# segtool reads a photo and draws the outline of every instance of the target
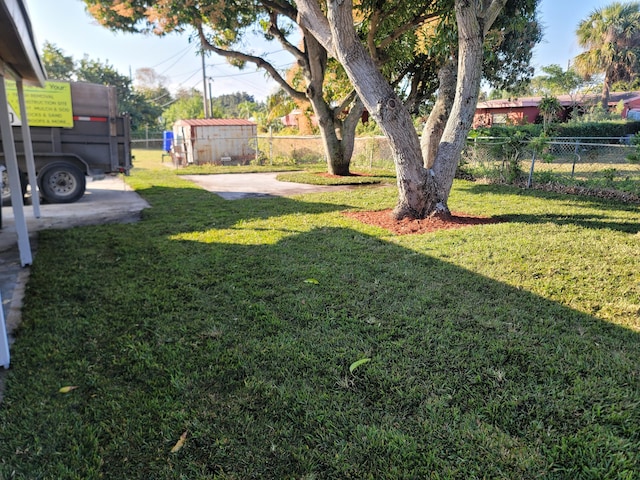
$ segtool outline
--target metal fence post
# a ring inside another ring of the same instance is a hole
[[[580,155],[578,153],[579,149],[579,145],[580,139],[577,139],[575,144],[574,153],[574,160],[572,165],[571,178],[575,177],[574,176],[576,162],[580,159]]]
[[[534,171],[534,167],[536,158],[536,153],[535,148],[533,151],[530,169],[529,175],[527,183],[527,188],[531,188],[532,184],[532,180]]]

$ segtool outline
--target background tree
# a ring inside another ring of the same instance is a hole
[[[89,13],[103,25],[115,31],[142,32],[151,32],[161,35],[171,31],[189,28],[194,30],[203,50],[221,55],[233,64],[241,68],[250,63],[264,69],[293,99],[310,102],[318,119],[329,172],[341,175],[348,175],[355,134],[355,127],[362,113],[362,105],[352,93],[343,98],[325,99],[323,86],[328,57],[325,49],[303,29],[296,28],[297,14],[296,5],[294,1],[276,0],[225,2],[217,0],[209,0],[196,3],[177,1],[154,2],[142,0],[132,0],[126,3],[129,8],[123,8],[120,0],[84,0]],[[295,88],[265,56],[257,56],[251,52],[252,35],[260,35],[265,41],[276,42],[293,57],[303,73],[305,83],[302,89]]]
[[[556,97],[549,95],[545,95],[541,100],[538,107],[543,119],[543,132],[547,132],[548,127],[554,119],[562,107],[559,101]]]
[[[176,93],[174,102],[163,111],[162,117],[165,130],[171,130],[173,125],[177,120],[184,119],[191,119],[204,118],[204,109],[202,99],[202,93],[196,89],[180,89]]]
[[[168,80],[167,76],[160,75],[152,68],[140,68],[136,70],[134,84],[135,91],[143,95],[149,103],[162,110],[173,102],[173,97],[166,84]]]
[[[578,73],[574,68],[568,68],[565,72],[560,65],[553,64],[541,67],[541,71],[545,74],[534,77],[531,81],[528,90],[529,94],[541,96],[546,95],[570,95],[577,92],[587,83]]]
[[[604,74],[601,99],[603,108],[608,109],[609,95],[612,83],[619,81],[631,82],[638,76],[640,53],[640,4],[636,2],[623,3],[615,2],[608,6],[596,9],[584,20],[580,22],[576,32],[580,46],[587,50],[575,58],[574,64],[577,71],[586,77],[596,74]]]
[[[248,109],[250,110],[254,109],[247,106],[256,104],[254,97],[244,92],[237,92],[230,94],[225,94],[212,98],[212,104],[217,113],[214,117],[221,118],[234,118],[243,117],[242,112],[246,113]],[[247,104],[241,109],[239,105]],[[249,118],[245,116],[244,118]]]
[[[43,48],[43,62],[47,75],[50,80],[56,80],[69,81],[74,78],[75,66],[75,62],[72,56],[66,56],[63,51],[54,44],[45,41]]]

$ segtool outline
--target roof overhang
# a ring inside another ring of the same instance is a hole
[[[0,0],[0,60],[5,64],[5,70],[9,70],[12,76],[20,78],[26,83],[43,86],[46,78],[46,74],[40,58],[25,2],[21,0]]]

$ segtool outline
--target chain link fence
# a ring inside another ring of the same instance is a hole
[[[284,163],[303,164],[326,163],[323,143],[320,136],[258,136],[258,148],[263,161],[272,164],[280,164]],[[381,169],[393,169],[394,165],[390,148],[387,139],[381,136],[373,136],[371,137],[359,137],[355,139],[351,165],[356,168]]]
[[[550,138],[542,143],[539,139],[524,142],[514,138],[477,137],[469,140],[461,156],[461,169],[475,177],[510,183],[527,183],[528,187],[557,183],[564,185],[598,189],[614,189],[640,196],[640,163],[630,158],[640,153],[638,147],[630,145],[630,137],[585,137],[581,138],[565,137]],[[308,165],[325,163],[324,147],[320,136],[278,136],[260,135],[250,141],[251,148],[257,151],[255,162],[265,165]],[[353,170],[372,169],[395,169],[388,140],[384,136],[356,137],[351,164]],[[162,133],[141,131],[132,136],[132,148],[162,149]]]
[[[137,149],[148,149],[157,150],[163,148],[163,131],[159,130],[144,129],[136,132],[131,132],[131,147]]]
[[[611,189],[640,195],[640,165],[634,158],[638,148],[629,145],[629,137],[615,138],[591,137],[583,138],[566,138],[558,137],[542,142],[537,140],[519,142],[501,138],[477,138],[469,141],[463,153],[461,161],[462,167],[473,175],[508,182],[526,181],[528,186],[539,184],[559,183],[563,185],[599,189]]]

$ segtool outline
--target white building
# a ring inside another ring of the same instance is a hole
[[[192,119],[190,120],[178,120],[173,127],[173,149],[174,157],[180,165],[198,165],[208,163],[241,165],[249,163],[256,156],[257,148],[257,125],[249,120],[241,119]]]

